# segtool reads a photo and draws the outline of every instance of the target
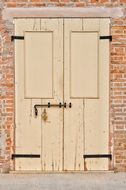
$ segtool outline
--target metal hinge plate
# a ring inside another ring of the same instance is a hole
[[[89,154],[87,155],[88,154],[84,155],[83,156],[84,159],[89,158],[110,158],[108,159],[112,160],[112,155],[110,154]]]
[[[111,35],[109,36],[100,36],[100,40],[103,40],[110,39],[108,40],[112,41],[112,36]]]
[[[11,41],[18,40],[24,40],[24,36],[11,36]]]
[[[12,159],[19,158],[40,158],[40,155],[38,154],[12,154]]]

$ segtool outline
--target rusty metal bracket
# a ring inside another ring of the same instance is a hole
[[[112,36],[111,35],[109,36],[100,36],[100,40],[110,39],[108,40],[112,41]]]
[[[84,155],[83,156],[84,159],[91,158],[110,158],[108,159],[112,160],[112,155],[110,154],[89,154],[87,155],[88,154]]]
[[[24,40],[24,36],[11,36],[11,41],[18,40]]]

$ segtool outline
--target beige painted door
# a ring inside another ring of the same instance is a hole
[[[109,138],[109,70],[109,40],[100,40],[100,36],[109,36],[109,19],[66,19],[64,23],[64,91],[64,102],[71,102],[72,106],[71,109],[65,109],[64,112],[64,170],[108,170],[108,158],[83,158],[84,155],[99,155],[108,154]]]
[[[108,145],[109,141],[109,53],[109,40],[100,40],[100,36],[109,36],[109,19],[15,19],[15,36],[24,36],[24,40],[15,40],[15,63],[16,102],[16,119],[15,142],[15,170],[22,170],[58,171],[108,170],[109,158],[84,158],[84,155],[100,155],[109,153]],[[61,108],[58,104],[61,103]],[[66,102],[66,108],[64,105]]]
[[[63,102],[63,32],[63,19],[15,19],[15,36],[24,36],[24,40],[15,40],[15,49],[16,53],[15,60],[15,70],[16,76],[15,80],[16,86],[16,121],[15,144],[15,154],[17,154],[15,157],[15,170],[31,170],[54,171],[58,171],[62,170],[63,155],[62,151],[63,143],[63,137],[62,133],[63,127],[63,109],[61,109],[57,106],[48,108],[47,106],[41,107],[41,105],[46,105],[50,102],[51,105],[58,104]],[[37,109],[37,115],[34,114]]]

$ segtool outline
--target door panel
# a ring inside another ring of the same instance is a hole
[[[64,26],[64,45],[65,49],[64,58],[64,96],[65,102],[72,102],[72,109],[64,109],[64,170],[108,170],[108,158],[89,158],[83,159],[83,155],[108,154],[109,130],[109,63],[109,40],[99,40],[100,35],[103,36],[109,36],[109,19],[66,19]]]
[[[53,33],[48,31],[40,31],[36,32],[34,31],[30,32],[26,31],[24,37],[25,35],[25,47],[24,45],[25,51],[25,97],[28,98],[53,98],[53,56]]]
[[[71,92],[71,97],[74,98],[97,98],[98,96],[98,39],[98,32],[86,32],[80,31],[78,32],[71,32],[71,41],[70,48],[71,46],[70,57],[71,57],[70,64],[70,71],[71,71],[70,75],[71,81],[70,80]]]
[[[44,107],[37,107],[38,113],[36,117],[34,107],[37,104],[42,105],[48,104],[49,101],[51,104],[59,104],[59,102],[63,102],[63,34],[63,19],[15,19],[15,35],[19,35],[24,36],[24,41],[16,41],[15,44],[16,55],[15,60],[16,64],[15,67],[16,75],[15,79],[16,87],[16,120],[15,145],[16,143],[15,152],[17,154],[39,154],[41,158],[15,158],[15,170],[41,170],[48,171],[57,170],[62,170],[62,153],[63,139],[62,135],[63,125],[63,109],[59,109],[59,107],[50,108]]]

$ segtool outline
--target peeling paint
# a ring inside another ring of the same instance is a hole
[[[88,171],[86,164],[86,159],[84,159],[84,171]]]

